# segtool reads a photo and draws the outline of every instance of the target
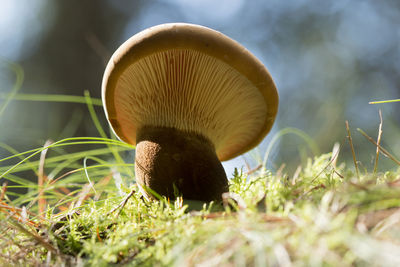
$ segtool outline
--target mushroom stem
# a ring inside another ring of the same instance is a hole
[[[137,133],[136,142],[135,168],[136,178],[139,185],[144,185],[159,194],[174,200],[176,196],[181,196],[185,199],[208,201],[218,201],[222,199],[222,194],[228,191],[228,181],[224,170],[221,163],[218,159],[212,142],[205,137],[197,133],[182,131],[174,128],[146,126],[141,128]],[[154,197],[148,192],[144,193],[149,197]]]

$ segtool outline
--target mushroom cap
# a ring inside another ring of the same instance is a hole
[[[120,46],[113,55],[106,68],[102,83],[102,98],[107,118],[115,134],[123,141],[135,145],[137,131],[146,126],[165,127],[175,128],[185,132],[193,132],[209,139],[215,147],[217,156],[221,161],[233,158],[251,149],[259,144],[272,127],[278,108],[278,94],[274,83],[268,71],[260,61],[240,44],[219,32],[202,26],[183,23],[171,23],[151,27],[133,36]]]

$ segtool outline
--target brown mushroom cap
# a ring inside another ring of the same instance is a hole
[[[143,127],[151,126],[175,128],[179,130],[197,133],[209,139],[213,143],[219,160],[229,160],[255,147],[271,129],[278,110],[278,94],[270,74],[261,62],[240,44],[219,32],[202,26],[182,23],[171,23],[152,27],[133,36],[117,49],[107,65],[102,84],[102,95],[107,117],[116,135],[125,142],[135,145],[137,131]]]

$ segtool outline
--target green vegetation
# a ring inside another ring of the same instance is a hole
[[[166,199],[150,202],[142,198],[131,177],[132,164],[110,160],[110,155],[132,148],[118,141],[96,138],[84,139],[70,139],[57,142],[39,150],[29,151],[30,156],[37,153],[42,155],[37,161],[24,154],[17,154],[12,157],[21,158],[20,163],[0,168],[2,175],[14,185],[3,184],[1,191],[0,216],[0,264],[19,265],[46,263],[61,264],[66,262],[73,264],[105,265],[115,263],[144,266],[239,265],[261,266],[272,265],[318,266],[323,265],[346,266],[367,264],[391,266],[400,265],[400,170],[383,173],[361,173],[359,177],[343,164],[336,165],[337,152],[327,154],[311,159],[292,175],[283,174],[282,169],[273,175],[263,167],[250,174],[235,170],[230,185],[231,194],[225,196],[223,204],[186,203],[181,199],[171,202]],[[83,144],[87,146],[98,142],[110,147],[95,149],[73,154],[62,154],[63,145]],[[17,175],[22,170],[33,170],[42,181],[41,185],[25,180]],[[132,193],[125,206],[117,206],[131,191]],[[28,188],[25,194],[17,193],[12,189]],[[55,151],[47,158],[45,154],[50,149]],[[49,172],[44,175],[43,164]],[[108,155],[108,160],[100,159]]]
[[[86,93],[84,97],[70,98],[68,100],[87,104],[95,126],[102,138],[69,138],[54,142],[48,142],[41,148],[19,153],[7,145],[0,142],[1,149],[9,152],[11,156],[0,159],[0,177],[4,182],[0,188],[0,266],[53,265],[91,265],[102,266],[116,264],[139,266],[361,266],[400,266],[400,174],[399,161],[380,145],[380,133],[377,143],[371,147],[376,159],[368,171],[354,159],[355,165],[346,165],[340,161],[340,148],[336,145],[332,153],[324,154],[309,159],[293,173],[286,173],[284,165],[273,173],[265,168],[271,148],[279,137],[286,134],[294,134],[301,137],[309,146],[312,151],[319,151],[313,141],[302,132],[291,128],[284,129],[273,138],[264,158],[259,157],[259,167],[252,170],[236,170],[230,177],[230,193],[225,195],[223,203],[208,204],[183,201],[180,197],[175,201],[164,199],[148,201],[142,197],[134,180],[132,147],[119,141],[106,138],[92,106],[100,101],[93,99]],[[398,168],[384,172],[377,172],[379,153],[390,158]],[[0,115],[11,99],[29,100],[18,94],[19,82],[0,107]],[[60,101],[62,97],[44,95],[34,97],[35,101]],[[81,147],[81,152],[68,152],[69,147]]]

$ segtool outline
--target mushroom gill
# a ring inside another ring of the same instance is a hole
[[[262,95],[256,87],[243,75],[226,63],[219,59],[198,51],[186,49],[172,49],[151,54],[138,60],[126,68],[121,74],[116,84],[114,95],[119,96],[114,98],[115,114],[119,123],[124,125],[123,135],[132,143],[136,143],[137,131],[145,127],[161,127],[170,128],[199,135],[209,140],[215,148],[217,156],[221,160],[229,159],[249,144],[260,132],[267,115],[267,107]]]

